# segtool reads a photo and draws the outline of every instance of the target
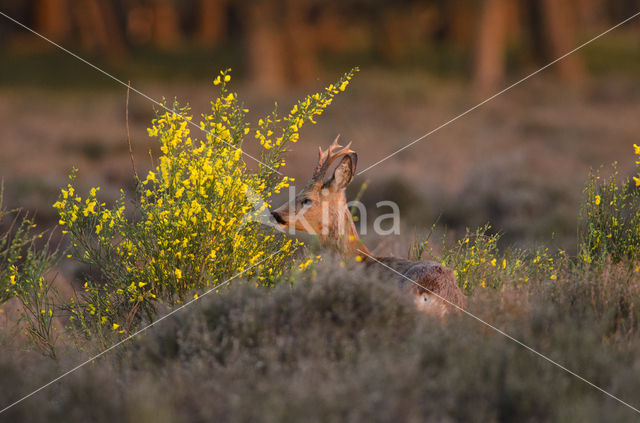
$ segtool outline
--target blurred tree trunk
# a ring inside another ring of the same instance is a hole
[[[316,23],[314,34],[314,44],[317,49],[321,49],[335,53],[342,53],[349,49],[353,41],[347,34],[350,34],[346,30],[347,24],[346,17],[337,11],[335,7],[328,7],[321,10]],[[353,30],[353,22],[351,28]]]
[[[474,63],[474,83],[479,92],[483,95],[496,89],[504,79],[506,70],[506,56],[511,28],[509,21],[517,14],[515,3],[509,0],[484,0],[481,7],[477,41]],[[555,59],[565,54],[575,47],[576,18],[570,9],[572,4],[565,0],[530,0],[527,4],[531,19],[529,23],[534,48],[542,53],[545,62]],[[579,83],[583,81],[585,74],[583,64],[577,54],[571,54],[554,65],[555,70],[562,79],[574,83]],[[600,0],[588,0],[592,6]]]
[[[118,23],[113,5],[111,0],[77,0],[74,4],[75,15],[74,17],[80,31],[80,35],[81,43],[89,50],[99,50],[105,52],[109,58],[120,58],[126,54],[126,48],[120,27]]]
[[[156,0],[154,8],[154,20],[153,41],[156,46],[163,49],[174,49],[179,46],[182,36],[179,16],[173,1],[169,0]]]
[[[283,88],[286,84],[284,40],[283,28],[278,19],[281,15],[274,1],[257,1],[248,3],[242,11],[244,16],[247,47],[247,65],[250,82],[263,91],[275,92]]]
[[[482,94],[495,90],[504,79],[505,73],[505,57],[507,49],[508,9],[508,0],[483,0],[482,7],[480,13],[480,22],[478,32],[474,63],[474,73],[473,77],[476,88]]]
[[[316,51],[315,34],[309,23],[309,6],[307,1],[299,0],[290,0],[288,4],[287,20],[284,25],[287,29],[286,47],[289,54],[286,56],[290,73],[290,78],[294,83],[302,85],[306,84],[318,77],[318,69]]]
[[[311,6],[308,0],[265,0],[263,1],[247,2],[241,11],[247,44],[247,65],[250,80],[257,88],[270,92],[274,92],[281,89],[289,83],[302,85],[307,84],[317,78],[318,74],[317,54],[318,34],[315,27],[311,22]]]
[[[376,13],[376,23],[373,25],[378,28],[372,28],[376,34],[375,38],[378,53],[386,63],[394,65],[398,64],[403,58],[405,51],[405,42],[404,38],[407,21],[406,11],[400,11],[395,8],[386,9],[386,8]]]
[[[197,38],[201,45],[205,47],[214,47],[220,43],[227,29],[227,18],[226,14],[227,0],[200,0],[198,7],[198,21]]]
[[[582,0],[576,3],[578,17],[577,22],[590,26],[594,26],[598,27],[607,25],[607,17],[605,5],[606,0]]]
[[[576,31],[574,11],[570,10],[571,5],[567,1],[549,0],[540,0],[540,4],[542,8],[542,16],[544,23],[544,31],[546,32],[547,48],[549,59],[555,59],[565,54],[575,47],[576,39]],[[585,77],[585,70],[582,62],[578,54],[571,54],[555,64],[558,73],[564,80],[574,83],[579,83],[583,81]]]
[[[70,18],[68,10],[68,4],[67,0],[38,0],[34,7],[35,11],[36,31],[56,42],[62,42],[68,37],[70,29]]]
[[[447,35],[450,42],[457,48],[463,49],[468,48],[470,41],[474,36],[474,23],[477,18],[477,6],[472,2],[465,0],[446,0],[446,4],[442,8],[443,17],[447,21],[448,25]]]
[[[277,91],[286,85],[286,70],[284,66],[284,35],[281,27],[276,20],[278,15],[273,1],[251,3],[247,8],[247,28],[248,54],[247,61],[251,81],[259,87],[271,91]]]

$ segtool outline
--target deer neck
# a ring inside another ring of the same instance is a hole
[[[364,259],[371,254],[361,241],[356,229],[352,216],[346,204],[346,199],[334,211],[335,215],[331,217],[327,233],[320,236],[323,245],[329,246],[336,250],[346,257],[355,257],[359,256]]]

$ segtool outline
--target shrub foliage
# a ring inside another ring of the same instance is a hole
[[[6,210],[3,206],[2,192],[0,189],[0,224],[8,223],[8,229],[0,234],[0,307],[11,298],[17,298],[22,306],[21,318],[27,336],[39,350],[50,356],[55,356],[53,319],[55,298],[55,291],[52,287],[53,279],[47,277],[47,271],[54,265],[56,258],[55,251],[52,251],[48,240],[44,240],[38,246],[38,241],[42,239],[44,234],[36,231],[36,225],[31,217],[20,210]]]
[[[620,185],[618,181],[618,174],[614,166],[612,177],[604,178],[597,173],[591,173],[585,191],[586,197],[581,209],[578,248],[579,258],[581,262],[588,264],[601,264],[607,261],[616,263],[621,261],[634,262],[640,258],[640,189],[640,167],[636,171],[636,176],[624,179]],[[634,145],[634,152],[637,158],[636,165],[640,165],[640,146]]]
[[[444,321],[430,318],[415,310],[409,297],[375,273],[369,273],[357,263],[340,264],[327,258],[314,269],[300,274],[293,288],[282,283],[270,290],[240,280],[219,295],[205,297],[198,307],[171,317],[117,354],[104,355],[94,366],[87,366],[53,389],[47,389],[5,414],[7,421],[125,421],[148,422],[167,421],[222,422],[251,421],[277,422],[288,421],[329,422],[360,421],[375,422],[406,421],[412,422],[599,421],[632,421],[637,414],[579,380],[462,313],[453,313]],[[639,335],[629,327],[637,323],[640,279],[611,267],[607,273],[581,272],[560,276],[555,284],[537,280],[495,296],[496,290],[477,290],[469,303],[470,311],[636,407],[640,382]],[[1,355],[0,360],[0,405],[63,372],[51,362],[35,361],[35,376],[15,370],[16,364],[33,365],[22,356]],[[627,315],[615,314],[619,297],[627,298]],[[611,342],[615,333],[625,336],[625,342]]]
[[[472,232],[468,229],[463,237],[452,244],[445,235],[442,241],[441,254],[437,255],[429,244],[432,232],[428,235],[426,240],[421,242],[415,241],[408,254],[412,260],[422,260],[425,252],[429,252],[431,257],[436,257],[440,262],[453,270],[459,285],[465,294],[470,295],[478,288],[490,288],[503,291],[506,285],[520,285],[533,280],[556,280],[559,272],[567,263],[567,258],[563,250],[556,253],[550,252],[548,248],[534,248],[527,250],[512,248],[502,251],[497,247],[501,235],[497,233],[491,233],[491,226],[487,224]]]
[[[245,277],[252,277],[264,285],[271,285],[291,265],[293,252],[298,244],[268,229],[252,218],[265,213],[273,194],[288,186],[291,180],[276,171],[285,164],[284,155],[289,144],[297,142],[302,125],[320,115],[331,103],[335,95],[344,90],[353,75],[354,70],[321,92],[308,96],[294,106],[287,116],[279,117],[277,110],[259,121],[254,131],[246,121],[247,110],[234,93],[228,90],[229,70],[220,73],[213,83],[221,88],[219,97],[211,102],[211,111],[202,116],[199,126],[206,135],[202,138],[191,132],[190,109],[175,102],[153,120],[149,135],[159,140],[161,153],[157,164],[140,183],[136,198],[128,208],[124,194],[113,208],[98,200],[98,188],[93,188],[86,197],[80,197],[74,185],[75,173],[54,206],[60,213],[60,223],[74,245],[70,255],[98,271],[84,280],[84,291],[70,308],[74,320],[89,334],[101,334],[108,329],[124,334],[132,331],[141,318],[153,319],[158,302],[181,303],[192,291],[215,286],[233,275],[243,272]],[[246,138],[257,138],[261,147],[261,161],[256,171],[251,171],[244,162],[242,148]]]

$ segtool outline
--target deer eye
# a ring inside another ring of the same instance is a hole
[[[301,201],[301,206],[306,206],[312,204],[312,200],[308,198],[306,198]]]

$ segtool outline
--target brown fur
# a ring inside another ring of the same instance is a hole
[[[465,297],[459,288],[452,270],[435,261],[424,261],[416,262],[394,257],[374,257],[359,239],[353,220],[347,206],[345,189],[354,177],[358,155],[347,147],[338,152],[337,138],[327,151],[320,150],[319,161],[311,181],[290,203],[286,203],[271,214],[284,230],[292,226],[297,230],[317,234],[324,245],[329,246],[346,256],[359,256],[368,267],[377,266],[387,272],[393,282],[408,289],[414,296],[417,307],[428,312],[446,313],[446,301],[462,308],[465,304]],[[325,176],[332,162],[339,157],[343,157],[336,167],[331,178],[325,181]],[[385,265],[396,271],[389,270]]]
[[[458,286],[452,270],[435,261],[424,261],[416,262],[400,258],[392,257],[375,257],[376,261],[368,257],[365,261],[368,267],[375,267],[386,270],[390,277],[392,277],[394,282],[401,286],[406,286],[409,291],[424,302],[437,299],[436,303],[447,303],[438,298],[439,296],[456,306],[464,308],[466,302],[466,298]],[[384,267],[383,264],[393,269],[404,276],[403,277],[392,271]],[[431,296],[436,298],[424,298],[424,296]],[[407,278],[417,283],[413,283],[405,278]]]

